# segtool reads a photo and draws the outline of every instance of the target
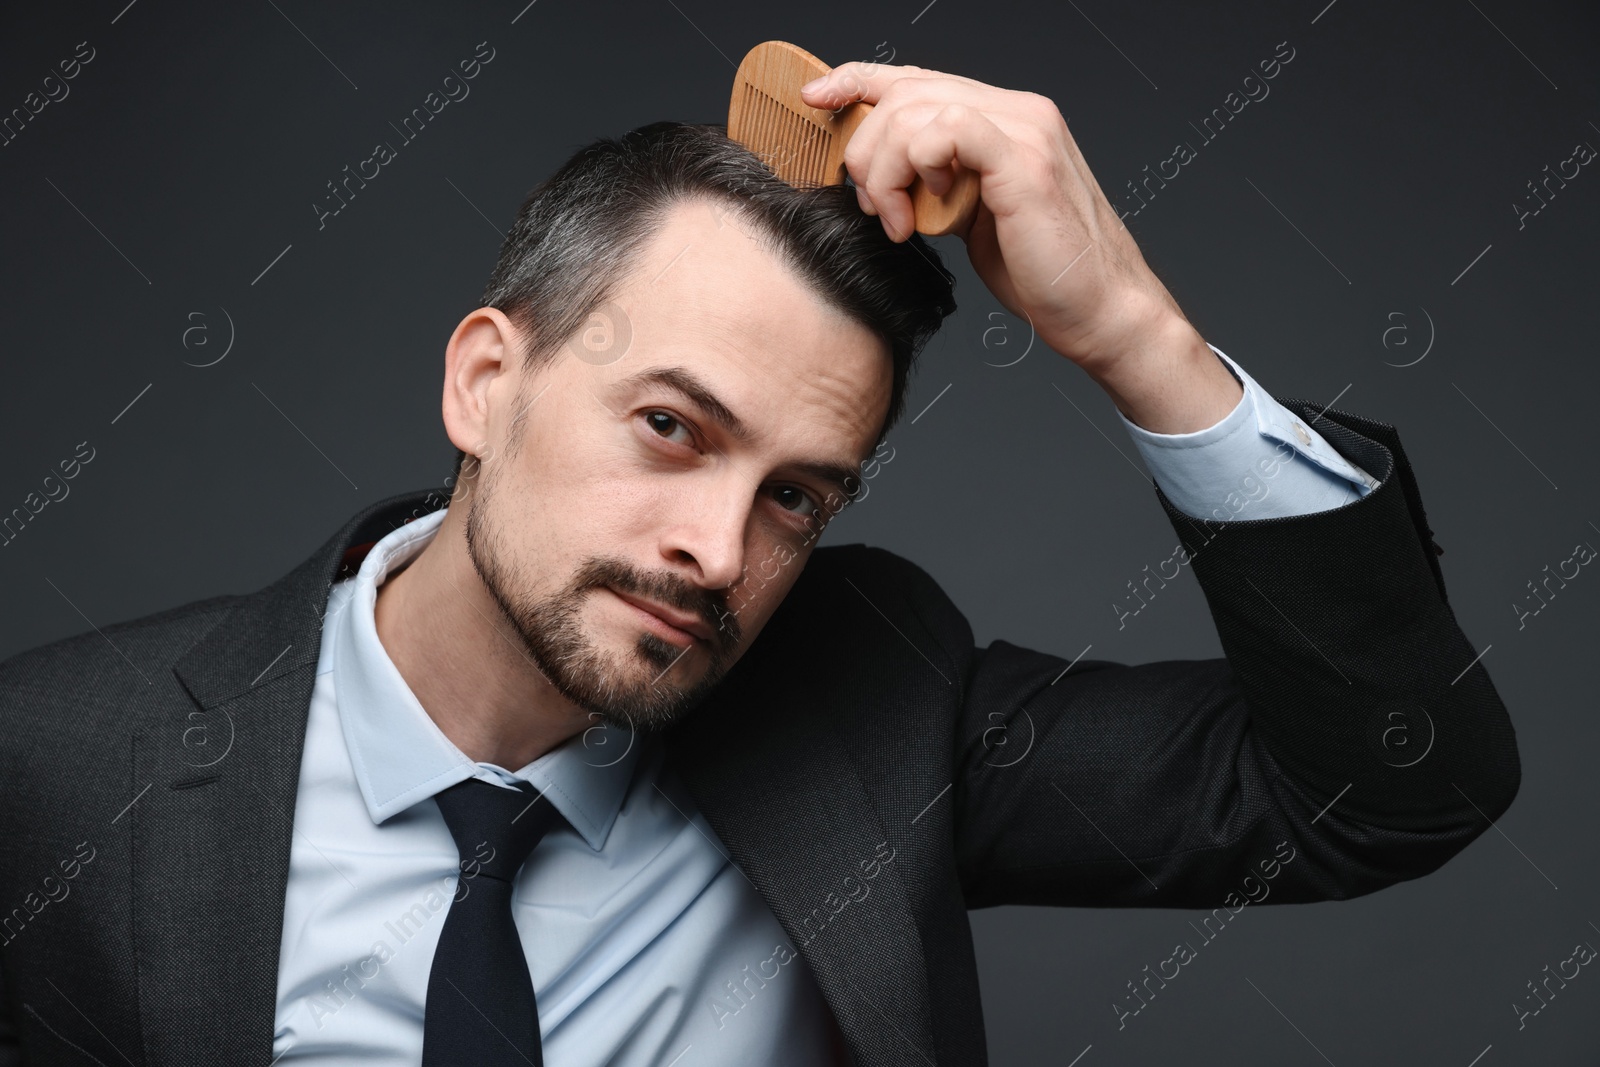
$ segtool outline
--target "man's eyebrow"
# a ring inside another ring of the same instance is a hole
[[[620,381],[617,387],[620,391],[632,391],[644,386],[655,385],[675,391],[696,405],[731,436],[742,444],[748,444],[753,435],[749,427],[734,413],[691,371],[680,367],[657,367],[647,369]]]
[[[690,401],[737,441],[746,445],[754,435],[750,428],[694,373],[683,367],[657,367],[643,370],[617,383],[617,390],[625,392],[652,385],[672,390]],[[848,500],[853,496],[852,484],[859,487],[861,481],[857,465],[817,461],[800,461],[789,464],[792,469],[823,481],[834,487]]]

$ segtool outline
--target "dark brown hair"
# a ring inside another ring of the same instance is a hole
[[[525,198],[482,296],[482,305],[496,307],[532,339],[523,357],[530,372],[557,356],[563,346],[613,294],[674,205],[696,197],[725,203],[731,217],[773,241],[778,254],[822,297],[884,340],[892,353],[893,371],[889,408],[878,437],[879,442],[901,415],[909,372],[917,354],[954,308],[953,279],[936,252],[917,234],[901,244],[889,240],[877,218],[863,213],[849,184],[797,189],[775,176],[759,157],[727,136],[724,126],[664,121],[643,126],[617,138],[601,138],[579,150]],[[467,453],[457,452],[457,476]]]

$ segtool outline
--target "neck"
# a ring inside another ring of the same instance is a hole
[[[380,642],[414,695],[440,730],[470,759],[517,770],[593,724],[587,715],[553,688],[530,657],[518,633],[504,615],[472,565],[464,535],[466,509],[459,499],[449,510],[434,538],[403,568],[378,586],[374,620]]]

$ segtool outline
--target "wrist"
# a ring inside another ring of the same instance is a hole
[[[1242,386],[1189,322],[1174,308],[1165,314],[1152,317],[1139,334],[1110,361],[1090,374],[1130,422],[1154,433],[1175,434],[1194,432],[1215,424],[1231,412],[1243,396]]]

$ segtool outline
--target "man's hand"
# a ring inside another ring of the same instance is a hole
[[[850,140],[843,159],[864,211],[879,216],[892,240],[904,240],[915,228],[908,187],[919,175],[935,195],[949,190],[957,166],[979,172],[980,200],[972,219],[959,231],[976,272],[1004,307],[1027,318],[1043,342],[1091,374],[1132,421],[1157,433],[1182,433],[1207,427],[1227,414],[1242,396],[1240,386],[1183,316],[1177,304],[1144,261],[1138,247],[1100,189],[1053,102],[1037,94],[1002,89],[959,76],[913,67],[851,62],[801,90],[805,102],[829,111],[858,100],[875,107]]]

